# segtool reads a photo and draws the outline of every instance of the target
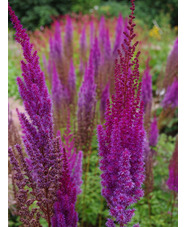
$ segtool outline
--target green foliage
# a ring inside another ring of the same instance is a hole
[[[93,1],[87,0],[76,0],[76,2],[73,6],[72,4],[72,11],[76,13],[79,13],[80,12],[84,14],[86,13],[90,13],[91,10],[96,6],[100,5],[100,0],[91,0]]]
[[[97,140],[96,131],[94,134],[92,145],[92,152],[90,156],[91,157],[87,156],[84,160],[84,166],[88,164],[89,162],[89,171],[87,172],[83,171],[83,187],[82,185],[83,193],[78,196],[77,207],[78,214],[80,221],[80,223],[84,222],[85,223],[89,226],[98,226],[98,223],[100,223],[100,226],[105,226],[105,221],[109,214],[108,213],[108,209],[107,209],[105,200],[101,195],[101,187],[100,180],[101,182],[100,176],[101,172],[98,164],[99,160],[97,148]]]
[[[52,21],[52,17],[62,15],[68,12],[70,12],[72,6],[75,2],[75,0],[68,1],[64,0],[58,0],[60,1],[54,0],[29,0],[23,1],[19,0],[15,0],[13,1],[9,1],[10,4],[12,8],[13,9],[20,20],[23,27],[28,29],[29,30],[35,30],[35,28],[39,28],[40,26],[49,25]]]

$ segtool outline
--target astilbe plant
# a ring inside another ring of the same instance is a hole
[[[51,218],[57,210],[54,207],[54,203],[62,198],[56,193],[60,188],[66,190],[69,185],[73,184],[66,180],[64,173],[61,179],[62,169],[62,157],[60,136],[55,136],[53,130],[52,103],[45,81],[43,72],[41,70],[39,64],[39,58],[37,55],[37,51],[33,51],[33,47],[27,34],[25,28],[24,30],[17,17],[9,5],[8,7],[10,17],[16,31],[15,39],[21,44],[25,61],[21,61],[23,74],[22,72],[23,80],[19,76],[17,79],[20,94],[22,98],[26,113],[21,113],[17,110],[18,115],[22,130],[23,136],[22,136],[24,151],[19,144],[15,144],[15,149],[11,147],[9,149],[9,156],[14,178],[16,194],[16,204],[24,226],[41,226],[40,221],[40,216],[47,220],[48,226],[51,226]],[[79,185],[77,188],[79,189],[81,183],[80,177],[81,173],[82,152],[79,152],[74,168],[75,174],[75,181]],[[77,194],[72,193],[72,195],[69,195],[68,200],[75,204],[75,198]],[[66,160],[63,168],[64,170],[67,164]],[[71,221],[75,220],[75,223],[77,218],[71,220]],[[64,179],[64,183],[60,181]],[[24,153],[24,152],[26,152],[26,158]],[[76,215],[74,210],[74,217]],[[79,171],[80,175],[76,172]]]
[[[80,88],[79,94],[78,105],[77,117],[78,127],[77,136],[79,147],[86,154],[90,149],[94,126],[95,113],[96,103],[96,86],[94,80],[94,72],[92,58],[92,50],[89,58],[89,62],[88,66],[85,67],[85,72],[82,84]]]
[[[101,156],[100,165],[101,173],[102,194],[105,198],[110,209],[110,213],[121,226],[123,226],[130,222],[131,219],[134,214],[135,209],[128,207],[143,196],[143,191],[141,187],[144,179],[144,164],[143,157],[145,132],[143,125],[143,104],[141,101],[141,88],[138,59],[140,52],[137,53],[133,60],[133,58],[136,47],[139,42],[131,43],[135,36],[134,29],[135,24],[133,23],[135,6],[133,0],[132,1],[131,13],[128,25],[129,35],[125,33],[126,37],[122,46],[123,52],[125,53],[124,57],[121,50],[119,50],[119,62],[116,58],[115,67],[115,94],[112,95],[111,102],[107,101],[106,122],[104,125],[98,125],[97,129],[99,146],[99,155]],[[114,226],[113,221],[109,220],[106,226]]]

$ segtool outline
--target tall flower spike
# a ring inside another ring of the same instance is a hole
[[[152,146],[156,146],[158,142],[158,138],[159,134],[157,122],[157,120],[155,116],[151,124],[151,127],[149,139],[149,145]]]
[[[93,129],[95,113],[96,101],[96,86],[94,82],[94,73],[92,61],[92,52],[91,50],[89,61],[89,65],[85,68],[85,72],[83,81],[79,91],[78,108],[77,118],[78,122],[78,135],[79,137],[80,149],[86,152],[89,150],[89,147],[91,143]]]
[[[177,37],[174,43],[174,45],[168,57],[167,62],[165,76],[164,83],[164,87],[167,88],[172,82],[173,84],[174,79],[178,77],[178,37]]]
[[[17,182],[16,182],[20,194],[23,190],[19,187],[20,181],[25,182],[28,187],[32,189],[31,192],[27,189],[27,196],[29,196],[34,199],[29,200],[29,197],[24,201],[24,205],[20,207],[20,215],[24,217],[23,223],[27,225],[31,217],[25,210],[24,207],[25,203],[31,204],[35,201],[37,201],[37,205],[50,226],[50,217],[53,212],[53,205],[56,198],[55,193],[59,186],[60,166],[60,154],[58,138],[54,138],[53,129],[52,106],[51,100],[45,81],[44,75],[39,66],[39,58],[36,51],[33,51],[33,46],[30,42],[29,36],[27,34],[25,29],[23,29],[21,24],[14,12],[9,5],[8,8],[10,17],[16,31],[15,38],[18,43],[22,46],[24,61],[21,61],[22,69],[23,73],[22,74],[23,78],[18,77],[17,82],[19,87],[19,91],[22,98],[25,109],[29,118],[23,113],[17,111],[23,134],[22,138],[25,149],[28,156],[29,167],[25,161],[20,147],[17,146],[16,148],[21,158],[21,169],[26,175],[25,181],[17,178]],[[16,169],[17,173],[20,172],[16,165],[15,161],[13,158],[14,154],[10,151],[10,157],[12,164]],[[35,226],[34,222],[37,221],[39,216],[36,215],[35,220],[34,219],[29,223],[33,226]]]
[[[65,50],[65,56],[69,59],[71,59],[73,56],[73,32],[72,23],[71,19],[69,15],[67,15],[66,19],[65,34],[65,48],[64,46]]]
[[[163,108],[167,108],[169,107],[174,108],[178,106],[178,81],[175,77],[175,79],[171,85],[169,86],[168,87],[163,100],[162,103]]]
[[[100,20],[99,27],[99,42],[101,50],[103,50],[105,39],[105,18],[103,15]]]
[[[80,51],[81,57],[85,63],[86,57],[87,48],[86,37],[86,28],[84,25],[80,38]]]
[[[93,48],[92,50],[93,54],[93,59],[94,71],[94,75],[96,81],[98,79],[99,69],[100,63],[100,59],[101,55],[98,41],[97,37],[95,37]]]
[[[66,154],[65,148],[63,148],[63,170],[62,174],[61,183],[62,183],[59,190],[58,191],[58,197],[57,195],[58,200],[54,205],[54,214],[52,218],[52,226],[55,227],[71,227],[69,226],[75,227],[77,226],[78,218],[77,212],[75,211],[76,195],[76,190],[75,186],[72,182],[68,165],[68,162]]]
[[[135,38],[134,29],[135,24],[133,23],[135,6],[134,4],[134,0],[132,0],[131,14],[129,17],[128,29],[129,35],[125,33],[126,38],[122,47],[124,55],[119,50],[119,60],[116,59],[115,66],[115,94],[111,97],[111,102],[107,101],[106,122],[104,126],[98,125],[97,129],[98,133],[99,153],[102,159],[100,161],[100,168],[102,172],[101,178],[102,190],[102,194],[105,198],[110,209],[110,213],[121,226],[123,226],[130,222],[135,210],[129,208],[130,205],[136,202],[143,196],[142,184],[144,179],[144,162],[143,157],[145,133],[143,125],[143,104],[141,101],[141,88],[138,59],[140,52],[137,53],[133,60],[133,58],[138,41],[132,45],[132,40]]]
[[[83,155],[82,151],[76,151],[75,144],[74,136],[71,131],[70,126],[70,112],[68,112],[68,116],[66,129],[64,132],[63,137],[64,141],[65,142],[61,143],[61,150],[63,146],[64,147],[66,151],[67,156],[69,163],[69,170],[71,174],[71,178],[73,182],[75,185],[77,194],[80,194],[81,192],[81,184],[83,183],[81,177],[82,179],[82,161]],[[58,134],[60,137],[60,133],[58,130]]]

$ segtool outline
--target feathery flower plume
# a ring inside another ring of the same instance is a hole
[[[155,146],[157,145],[158,141],[159,132],[158,128],[157,121],[156,117],[154,117],[153,122],[152,120],[149,138],[149,145],[154,147]]]
[[[63,137],[64,142],[60,144],[61,148],[65,148],[69,164],[69,172],[70,170],[72,180],[76,188],[77,195],[78,194],[82,193],[81,192],[82,177],[82,161],[83,155],[82,151],[77,151],[75,147],[75,141],[74,136],[71,131],[70,126],[70,112],[68,112],[67,124],[66,129],[64,132]],[[60,137],[60,133],[58,130],[58,134]]]
[[[95,80],[97,80],[99,72],[100,61],[101,55],[99,46],[98,39],[96,36],[95,38],[92,50],[93,54],[93,58],[94,72],[94,76]]]
[[[173,83],[174,79],[178,77],[178,37],[177,37],[174,43],[174,45],[168,57],[167,61],[166,72],[165,72],[164,87],[166,88]]]
[[[178,192],[178,138],[176,142],[175,150],[170,161],[169,168],[169,180],[168,178],[167,184],[170,190],[174,190],[172,191]]]
[[[83,60],[85,63],[86,57],[87,48],[86,37],[86,28],[84,25],[80,38],[80,53]]]
[[[77,212],[75,210],[75,205],[77,197],[76,194],[76,190],[75,186],[72,182],[68,165],[68,162],[66,154],[65,148],[63,148],[63,168],[60,188],[57,193],[57,196],[58,200],[54,205],[54,214],[52,218],[52,226],[55,227],[75,227],[77,226],[78,218]]]
[[[55,132],[61,128],[62,126],[63,108],[63,87],[62,87],[60,79],[59,79],[55,64],[53,61],[53,66],[52,83],[52,98],[53,104],[54,118]]]
[[[105,39],[105,17],[103,16],[102,15],[100,20],[99,27],[99,42],[101,50],[103,50]]]
[[[13,25],[16,30],[15,39],[22,47],[24,58],[21,62],[23,74],[22,74],[23,78],[18,77],[17,82],[19,87],[19,91],[22,98],[25,109],[29,118],[23,113],[21,113],[17,110],[23,134],[22,138],[25,149],[28,156],[27,162],[20,146],[16,144],[16,149],[20,159],[20,165],[16,158],[16,155],[12,148],[9,148],[9,155],[13,170],[18,191],[16,200],[19,208],[19,213],[22,218],[21,219],[25,226],[41,226],[39,223],[39,219],[42,214],[47,221],[49,226],[51,226],[50,218],[53,213],[53,205],[56,198],[56,191],[59,186],[59,179],[61,171],[61,155],[59,147],[59,137],[54,138],[53,130],[52,103],[45,81],[44,75],[39,66],[39,58],[37,55],[37,51],[33,51],[33,46],[30,42],[29,37],[9,4],[8,8],[10,17]],[[30,206],[37,200],[37,208],[30,209]],[[25,186],[26,186],[32,190],[25,189]]]
[[[93,129],[95,113],[96,99],[96,86],[94,82],[94,74],[93,65],[92,61],[93,61],[92,51],[91,50],[88,67],[86,65],[85,70],[85,72],[83,81],[79,91],[78,108],[77,118],[78,122],[78,132],[80,148],[81,149],[85,152],[89,150],[91,142]]]
[[[132,44],[132,40],[135,38],[134,29],[135,24],[133,23],[135,6],[134,4],[134,0],[132,0],[131,14],[128,25],[129,35],[125,32],[126,38],[124,41],[125,45],[122,43],[122,48],[125,55],[123,56],[121,51],[119,51],[119,55],[120,59],[115,61],[115,93],[112,97],[111,102],[107,101],[106,122],[103,126],[99,124],[97,128],[98,134],[99,150],[99,154],[102,158],[100,162],[100,168],[102,172],[101,176],[102,194],[105,198],[110,209],[110,213],[121,226],[126,225],[131,219],[134,214],[135,209],[130,209],[129,206],[139,200],[143,195],[143,191],[141,187],[144,179],[144,164],[143,157],[145,133],[143,125],[143,104],[141,101],[141,84],[139,81],[139,61],[138,59],[140,52],[137,53],[133,60],[133,56],[138,42]]]
[[[71,19],[69,15],[67,15],[66,19],[65,34],[65,42],[64,40],[65,46],[64,45],[65,52],[65,56],[68,58],[66,59],[71,59],[73,56],[73,42],[72,44],[73,38],[73,32],[72,23]]]
[[[169,107],[174,108],[178,106],[178,81],[175,77],[175,79],[171,85],[169,86],[168,87],[163,100],[162,103],[163,108],[167,108]]]

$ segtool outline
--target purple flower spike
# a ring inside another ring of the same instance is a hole
[[[55,111],[60,112],[60,110],[62,107],[63,92],[63,88],[59,79],[55,64],[53,61],[53,68],[52,85],[52,98],[54,106]]]
[[[17,177],[15,179],[15,183],[17,186],[17,205],[21,218],[21,220],[25,226],[41,226],[39,222],[41,214],[47,220],[49,227],[51,223],[50,216],[53,212],[53,205],[56,200],[56,192],[60,185],[59,181],[61,172],[61,153],[59,147],[59,138],[54,137],[53,129],[52,106],[52,102],[45,81],[44,75],[39,66],[39,58],[36,51],[33,50],[33,46],[30,42],[30,39],[17,17],[9,5],[8,7],[9,13],[13,25],[16,30],[15,39],[22,47],[24,58],[21,62],[22,66],[22,78],[18,77],[17,80],[20,94],[27,114],[17,111],[23,134],[22,138],[24,147],[28,157],[26,160],[22,149],[18,144],[16,147],[20,162],[17,162],[13,149],[9,148],[10,161]],[[34,205],[34,209],[30,209],[30,205],[36,201],[38,202]]]
[[[93,48],[92,53],[93,51],[93,58],[94,72],[94,76],[97,80],[99,72],[100,62],[101,55],[98,41],[97,37],[95,37]]]
[[[177,37],[174,43],[174,45],[168,57],[167,62],[165,75],[165,79],[164,84],[166,89],[174,80],[174,79],[178,77],[178,37]]]
[[[178,141],[176,141],[175,151],[174,152],[170,161],[169,168],[169,178],[167,182],[167,184],[170,190],[172,190],[176,192],[178,192]]]
[[[104,47],[105,37],[105,18],[103,15],[100,20],[99,27],[99,39],[100,47],[103,48]]]
[[[166,92],[165,95],[164,100],[163,98],[162,104],[163,108],[165,108],[169,107],[174,108],[178,106],[178,81],[176,78],[173,83],[168,87]]]
[[[86,39],[86,28],[84,25],[80,38],[80,51],[81,55],[84,60],[86,59],[87,46]]]
[[[77,196],[76,195],[76,190],[75,186],[72,182],[68,165],[68,162],[65,149],[63,147],[63,169],[60,190],[58,190],[57,196],[58,200],[54,205],[54,215],[52,218],[52,226],[55,227],[67,227],[71,226],[75,227],[77,226],[78,218],[77,212],[75,210],[75,205]]]
[[[85,72],[83,81],[79,91],[78,108],[77,118],[78,120],[78,132],[80,139],[80,148],[85,152],[89,150],[89,146],[91,142],[93,127],[94,118],[95,114],[96,98],[96,86],[94,80],[94,73],[92,59],[92,52],[91,50],[88,68],[86,65],[85,70]]]
[[[120,59],[115,61],[115,93],[112,97],[110,102],[107,100],[107,109],[105,115],[105,122],[104,126],[100,125],[97,126],[98,141],[99,147],[99,155],[101,156],[100,165],[101,174],[102,194],[105,198],[110,209],[110,215],[115,218],[116,222],[121,226],[127,225],[134,214],[135,209],[130,209],[130,205],[137,202],[143,195],[142,184],[144,180],[144,148],[145,132],[143,124],[143,104],[141,101],[141,84],[139,81],[139,61],[138,59],[140,52],[137,52],[136,56],[134,56],[135,50],[138,42],[133,44],[132,41],[135,37],[134,30],[135,24],[133,23],[135,6],[134,4],[134,0],[132,0],[131,14],[129,17],[128,33],[123,34],[127,37],[122,45],[123,50],[118,53]]]
[[[73,31],[71,19],[69,15],[68,14],[66,19],[65,34],[65,54],[67,58],[71,59],[73,55],[73,42],[72,44],[73,38]]]
[[[149,145],[152,146],[156,146],[158,141],[159,132],[158,130],[157,121],[156,117],[155,117],[152,122],[151,125],[149,140]]]

